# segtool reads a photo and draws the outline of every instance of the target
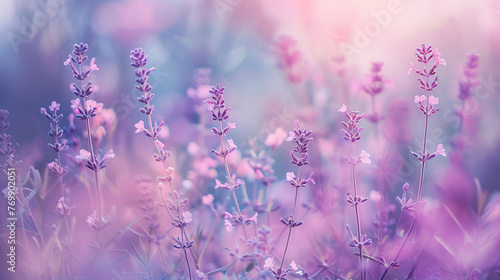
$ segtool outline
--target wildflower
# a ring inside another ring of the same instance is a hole
[[[268,258],[265,260],[264,269],[269,268],[269,269],[273,268],[274,264],[274,260],[272,258]]]
[[[279,127],[274,131],[276,132],[268,134],[265,140],[265,144],[266,146],[270,146],[272,150],[273,150],[280,146],[287,137],[287,134],[283,128]]]
[[[359,155],[360,161],[364,164],[370,164],[371,162],[372,161],[368,158],[370,158],[370,154],[368,153],[364,150],[362,150],[360,156]]]
[[[343,105],[339,111],[345,114],[348,120],[347,122],[342,121],[342,124],[344,128],[342,130],[344,134],[344,139],[348,141],[354,142],[360,140],[361,138],[360,132],[364,129],[357,126],[359,125],[357,125],[362,118],[365,117],[365,114],[357,115],[360,113],[356,111],[353,111],[349,112],[347,108],[347,106]]]
[[[352,238],[350,244],[349,242],[349,246],[358,248],[362,248],[364,247],[372,244],[372,240],[367,238],[367,235],[365,234],[361,236],[361,238],[360,239],[357,235],[356,238],[350,229],[349,225],[346,225],[346,227],[348,231]]]
[[[289,132],[289,136],[286,141],[294,142],[295,146],[290,153],[290,155],[292,158],[291,163],[298,166],[298,167],[310,164],[309,163],[308,158],[308,145],[313,139],[311,136],[312,132],[310,130],[302,129],[301,130],[299,122],[297,119],[295,123],[297,128]]]
[[[72,210],[76,207],[74,206],[69,207],[65,202],[65,198],[63,197],[61,197],[58,201],[56,209],[57,212],[62,215],[65,216],[65,215],[68,216],[71,214],[71,210]]]
[[[192,222],[192,214],[188,211],[186,211],[182,213],[183,219],[186,224],[188,224]]]
[[[439,98],[437,98],[431,95],[429,98],[429,104],[433,105],[437,105],[439,102]]]
[[[203,280],[209,279],[208,278],[208,276],[204,273],[199,270],[196,270],[196,273],[199,278]]]
[[[435,154],[439,154],[443,156],[444,157],[446,157],[446,154],[445,149],[444,149],[442,144],[438,144],[436,150]]]
[[[298,268],[295,262],[293,260],[290,265],[291,270],[293,271],[297,271],[298,269]]]
[[[214,198],[212,194],[209,194],[202,197],[202,203],[206,205],[211,205],[213,202]]]
[[[134,132],[136,133],[143,132],[141,131],[146,131],[144,124],[144,123],[141,119],[139,122],[135,124],[136,131]]]
[[[435,63],[431,65],[430,69],[425,68],[424,70],[417,69],[413,63],[411,63],[411,67],[407,74],[414,72],[424,78],[425,78],[425,81],[420,78],[416,80],[420,82],[420,88],[428,92],[428,93],[434,90],[437,86],[438,79],[437,75],[433,80],[430,78],[436,75],[436,69],[439,64],[446,65],[446,61],[440,57],[441,53],[436,48],[434,49],[430,46],[426,47],[424,43],[421,48],[417,48],[417,61],[423,63],[427,66],[434,57]]]
[[[479,56],[476,52],[472,52],[467,55],[467,60],[465,64],[464,71],[465,80],[461,81],[459,84],[459,96],[458,96],[460,100],[464,101],[468,99],[472,96],[472,90],[481,83],[478,78],[479,74],[478,70],[479,62]]]
[[[228,219],[225,219],[224,225],[226,226],[226,231],[229,232],[232,230],[233,225],[230,223]]]

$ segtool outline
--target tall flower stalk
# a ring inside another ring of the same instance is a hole
[[[421,163],[417,198],[415,202],[412,206],[417,206],[411,210],[412,214],[412,221],[400,247],[393,260],[389,257],[390,262],[397,265],[397,260],[414,228],[419,216],[423,210],[424,204],[422,200],[422,195],[424,184],[425,167],[427,162],[439,154],[446,157],[445,149],[442,144],[437,145],[436,151],[432,153],[428,152],[427,143],[427,139],[429,123],[429,118],[440,110],[436,106],[439,102],[439,98],[431,94],[438,85],[438,77],[435,69],[441,64],[446,66],[446,61],[440,57],[441,54],[437,48],[427,47],[423,43],[422,48],[418,48],[416,53],[417,61],[424,64],[424,69],[417,69],[412,62],[411,67],[407,74],[414,72],[421,77],[417,79],[420,89],[425,91],[426,95],[415,96],[414,101],[417,105],[418,109],[424,114],[425,118],[422,149],[418,152],[410,152],[410,154],[418,159]],[[390,268],[395,266],[387,266],[381,278],[382,280],[386,276]],[[409,186],[405,185],[404,190],[404,200],[406,200],[406,192]],[[402,203],[402,211],[401,215],[405,214],[404,208],[407,203]],[[399,222],[395,232],[399,232]]]
[[[98,206],[97,214],[90,215],[87,220],[88,224],[98,231],[98,242],[102,245],[101,229],[107,225],[108,221],[103,217],[102,212],[104,207],[102,198],[101,187],[99,183],[99,170],[106,168],[106,161],[115,157],[113,150],[109,150],[101,159],[100,155],[95,153],[92,139],[90,119],[94,117],[102,111],[103,104],[90,99],[89,96],[93,93],[92,82],[87,80],[91,72],[100,70],[95,63],[95,58],[92,58],[89,66],[84,66],[84,62],[89,58],[86,54],[89,48],[87,44],[81,43],[74,45],[73,55],[68,55],[68,58],[63,65],[69,65],[72,70],[73,76],[78,82],[71,85],[73,92],[78,97],[71,101],[71,107],[76,117],[85,121],[88,140],[89,151],[81,149],[79,155],[74,158],[84,161],[86,167],[93,171],[97,193]]]
[[[294,143],[295,145],[290,154],[292,159],[290,163],[297,166],[296,173],[291,172],[287,172],[286,176],[286,180],[291,186],[295,188],[294,202],[291,215],[286,219],[281,217],[280,221],[288,228],[288,232],[285,247],[281,261],[280,266],[277,270],[272,269],[272,272],[276,280],[286,279],[285,277],[289,271],[287,266],[285,270],[283,266],[284,265],[287,251],[290,243],[291,234],[293,228],[302,225],[302,221],[295,220],[295,217],[297,205],[299,188],[306,187],[308,182],[315,183],[314,179],[312,177],[313,173],[311,173],[307,179],[301,177],[301,167],[309,164],[308,157],[309,159],[308,150],[309,152],[308,144],[313,141],[311,130],[301,129],[298,119],[295,123],[297,128],[289,132],[289,136],[286,140]]]
[[[169,189],[169,197],[165,198],[162,187],[160,187],[160,191],[163,205],[172,220],[172,224],[180,229],[180,236],[173,245],[174,248],[182,250],[190,279],[192,279],[192,275],[187,250],[192,247],[194,241],[189,241],[185,228],[192,220],[192,214],[188,211],[184,211],[187,198],[183,198],[183,193],[180,194],[173,189],[174,172],[174,168],[168,166],[167,161],[170,155],[169,151],[165,150],[165,145],[157,138],[164,127],[164,122],[157,123],[152,121],[152,114],[155,106],[150,103],[154,97],[154,93],[151,92],[152,88],[148,81],[149,76],[156,68],[145,69],[147,62],[148,56],[142,48],[137,48],[131,51],[130,57],[132,61],[131,66],[135,68],[134,72],[137,77],[136,82],[139,84],[134,87],[143,94],[136,99],[145,105],[139,111],[147,116],[147,126],[142,120],[135,124],[136,129],[135,133],[143,132],[147,137],[151,138],[155,146],[156,150],[154,154],[155,161],[162,163],[164,172],[163,176],[158,177],[159,182],[168,183]],[[164,262],[166,264],[164,252],[159,242],[158,246]]]
[[[352,239],[348,246],[358,248],[360,267],[360,271],[361,279],[365,279],[363,264],[363,248],[373,243],[370,238],[369,240],[366,234],[362,235],[360,216],[359,209],[359,205],[368,199],[360,196],[357,184],[355,167],[360,163],[367,164],[371,163],[370,154],[363,149],[358,157],[354,155],[354,143],[362,138],[360,132],[364,129],[358,126],[359,121],[366,115],[364,114],[359,115],[359,112],[355,111],[349,111],[346,105],[343,105],[339,110],[339,112],[344,113],[347,119],[347,122],[342,122],[344,136],[344,140],[351,142],[351,152],[349,157],[347,157],[347,163],[351,165],[351,172],[353,184],[353,194],[347,192],[347,201],[353,208],[354,206],[357,232],[357,236],[355,237],[348,224],[346,227]]]
[[[66,203],[64,184],[62,177],[68,172],[68,166],[63,166],[61,160],[61,152],[67,148],[67,140],[62,139],[63,133],[63,129],[59,126],[59,122],[63,117],[63,115],[58,113],[60,106],[60,104],[53,100],[49,108],[50,113],[49,114],[46,109],[42,107],[41,112],[45,117],[51,121],[48,135],[54,138],[54,143],[49,143],[48,146],[55,151],[57,155],[55,160],[46,165],[49,169],[58,179],[61,189],[61,197],[58,202],[57,207],[57,212],[63,216],[68,238],[71,242],[71,234],[68,219],[70,212],[73,207],[69,207]]]
[[[204,101],[208,106],[208,108],[211,112],[212,121],[218,121],[218,127],[211,127],[211,133],[220,138],[220,150],[213,149],[211,152],[216,156],[222,158],[227,178],[227,182],[223,184],[217,179],[215,188],[222,188],[231,191],[233,199],[234,199],[237,212],[233,214],[226,212],[226,224],[230,229],[229,225],[234,226],[241,225],[244,231],[245,239],[248,239],[245,226],[251,223],[251,219],[248,218],[246,210],[241,211],[235,191],[241,186],[242,182],[241,180],[236,178],[236,174],[231,174],[229,167],[227,158],[229,154],[235,151],[237,147],[232,139],[227,139],[227,147],[225,144],[224,137],[226,136],[230,129],[236,128],[235,123],[227,122],[223,128],[223,121],[226,121],[230,118],[228,113],[231,109],[231,107],[227,107],[224,92],[225,88],[217,85],[210,90],[211,96],[210,98]]]

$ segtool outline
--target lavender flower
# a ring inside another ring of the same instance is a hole
[[[6,131],[9,127],[9,123],[7,120],[9,113],[9,111],[0,108],[0,155],[7,156],[6,163],[3,167],[4,169],[13,168],[17,166],[21,161],[15,161],[14,156],[15,158],[16,147],[19,145],[10,142],[11,135],[7,134]]]
[[[365,80],[361,85],[361,89],[366,93],[372,96],[378,95],[379,94],[383,91],[385,84],[385,82],[380,74],[381,71],[383,66],[383,62],[373,62],[372,65],[371,71],[367,76]]]
[[[479,74],[478,68],[479,64],[479,60],[480,56],[476,52],[472,52],[467,55],[467,60],[464,67],[464,73],[465,79],[459,83],[459,99],[463,101],[467,100],[472,96],[472,92],[475,87],[481,83],[478,78]]]
[[[353,111],[349,112],[346,105],[344,103],[341,108],[337,111],[345,114],[347,118],[347,122],[342,121],[342,124],[344,128],[342,130],[344,134],[344,139],[353,143],[361,139],[361,137],[360,133],[363,129],[357,125],[362,118],[365,117],[365,114],[357,115],[360,113],[356,111]]]
[[[155,141],[155,145],[157,149],[157,153],[154,153],[155,160],[164,163],[164,165],[170,154],[170,152],[165,150],[162,142],[157,139],[164,127],[164,123],[162,120],[158,125],[157,121],[153,124],[151,115],[154,110],[154,105],[151,105],[151,102],[154,97],[154,93],[151,92],[152,88],[148,81],[149,75],[156,69],[153,67],[149,69],[143,68],[147,65],[148,56],[142,48],[137,48],[131,51],[130,59],[132,60],[131,66],[136,68],[134,72],[137,77],[136,82],[139,84],[134,87],[142,93],[142,95],[136,99],[145,105],[139,111],[148,116],[148,128],[142,120],[135,124],[136,129],[135,133],[143,132],[147,137],[151,137]]]
[[[360,278],[365,280],[365,275],[363,265],[363,255],[362,251],[364,246],[372,245],[371,239],[368,239],[366,235],[362,235],[359,209],[360,204],[365,202],[369,199],[358,195],[358,189],[356,181],[356,177],[355,166],[361,162],[367,164],[371,163],[370,154],[363,150],[361,152],[359,156],[354,156],[354,143],[361,139],[361,134],[362,128],[358,126],[359,121],[366,115],[364,114],[358,115],[358,111],[352,111],[350,112],[344,103],[338,111],[345,114],[347,122],[342,121],[344,137],[345,140],[351,142],[351,152],[349,157],[347,157],[347,163],[352,166],[352,170],[353,190],[354,194],[346,193],[347,197],[347,203],[354,207],[355,211],[356,224],[357,228],[357,237],[352,233],[348,224],[346,227],[352,238],[352,241],[348,244],[352,247],[358,248],[360,271]]]
[[[211,112],[211,119],[218,122],[218,126],[211,129],[212,134],[220,138],[220,150],[211,149],[211,152],[216,156],[222,158],[226,172],[228,182],[223,184],[217,179],[215,188],[223,188],[232,191],[233,199],[234,199],[237,211],[235,220],[247,220],[240,208],[236,195],[235,190],[242,184],[241,180],[237,179],[235,174],[231,175],[228,164],[227,157],[229,154],[235,151],[237,147],[232,139],[227,139],[227,146],[225,146],[224,139],[230,129],[236,128],[235,123],[227,122],[224,127],[222,122],[229,119],[229,112],[232,108],[226,106],[225,92],[223,91],[226,89],[218,84],[210,90],[211,96],[210,98],[205,100],[204,103],[208,105],[208,108]],[[245,227],[243,226],[245,237],[248,240]],[[233,225],[241,224],[241,225],[245,225],[245,223],[234,223]]]
[[[98,243],[102,246],[102,239],[100,230],[109,222],[102,215],[102,210],[103,206],[99,181],[98,170],[105,168],[105,161],[114,157],[113,151],[109,150],[101,161],[100,156],[95,154],[92,139],[90,119],[101,113],[103,104],[87,98],[92,94],[92,81],[86,81],[89,77],[91,72],[100,70],[95,63],[95,58],[92,58],[89,66],[83,66],[84,62],[89,58],[86,54],[89,48],[87,44],[81,43],[74,45],[73,55],[69,54],[67,59],[63,64],[71,67],[74,78],[79,81],[79,84],[73,83],[71,86],[77,98],[71,101],[71,107],[76,117],[85,120],[88,139],[89,152],[81,148],[80,155],[75,157],[75,159],[85,161],[85,166],[94,172],[95,183],[97,194],[98,205],[97,216],[93,219],[89,218],[88,221],[92,220],[95,223],[88,223],[94,228],[98,230]]]
[[[48,164],[47,165],[52,172],[53,173],[58,176],[64,175],[68,170],[68,166],[62,166],[60,152],[66,148],[67,141],[63,139],[60,143],[59,141],[63,135],[63,129],[61,129],[58,122],[62,119],[63,115],[57,113],[61,105],[53,100],[50,107],[49,105],[50,115],[45,108],[41,107],[41,113],[47,117],[51,121],[50,126],[49,136],[53,137],[55,141],[54,145],[51,143],[47,144],[57,153],[57,159]]]
[[[298,189],[306,186],[308,182],[315,184],[315,182],[312,177],[313,173],[312,172],[306,180],[300,176],[301,167],[309,164],[308,147],[309,143],[313,141],[312,135],[312,131],[304,129],[301,129],[299,121],[295,121],[297,128],[289,132],[289,137],[285,140],[296,144],[290,153],[292,159],[290,163],[297,166],[297,176],[292,172],[288,172],[286,175],[287,182],[293,187],[295,187],[295,195],[292,213],[287,219],[281,217],[280,220],[285,226],[289,228],[285,248],[279,269],[277,270],[271,269],[276,280],[285,279],[285,277],[289,271],[289,268],[283,269],[285,259],[293,227],[301,226],[304,222],[295,220],[295,215],[298,197]]]

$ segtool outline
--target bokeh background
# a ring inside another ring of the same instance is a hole
[[[448,201],[451,210],[463,203],[475,209],[480,203],[477,186],[490,195],[486,203],[498,219],[500,170],[499,90],[500,2],[492,0],[477,3],[469,1],[423,1],[393,0],[371,1],[315,1],[221,0],[193,1],[132,0],[120,1],[32,0],[1,0],[0,19],[0,108],[8,110],[12,140],[19,144],[17,158],[21,160],[20,174],[27,174],[31,165],[42,172],[55,155],[47,146],[48,121],[40,114],[40,107],[48,107],[54,99],[61,104],[61,112],[66,116],[71,113],[70,100],[74,98],[69,86],[73,81],[69,67],[63,65],[74,43],[85,42],[90,48],[88,55],[95,58],[100,71],[92,74],[91,79],[96,86],[95,99],[114,111],[115,117],[101,143],[103,151],[112,147],[117,156],[109,170],[108,207],[116,204],[122,225],[137,216],[136,186],[131,183],[139,175],[157,176],[162,169],[151,161],[151,144],[135,133],[134,124],[141,119],[129,56],[132,48],[143,47],[149,54],[148,66],[157,68],[150,78],[155,96],[155,119],[166,123],[169,133],[162,136],[173,157],[178,176],[178,187],[186,192],[194,208],[198,209],[203,195],[213,193],[218,201],[226,196],[222,190],[214,190],[214,178],[223,178],[222,172],[199,186],[193,179],[191,161],[190,142],[205,143],[208,150],[217,146],[217,139],[207,133],[211,123],[206,110],[187,93],[196,89],[196,69],[207,68],[211,70],[209,85],[221,84],[226,87],[228,102],[232,108],[230,120],[238,125],[230,134],[239,148],[234,164],[250,186],[254,183],[244,159],[257,141],[264,145],[267,136],[280,127],[289,132],[297,119],[316,134],[311,160],[318,184],[305,191],[301,202],[312,204],[325,211],[311,216],[312,223],[319,223],[329,210],[327,205],[343,197],[343,193],[333,195],[349,182],[341,163],[345,150],[341,143],[340,121],[344,117],[336,111],[346,103],[351,109],[366,112],[372,111],[371,99],[359,87],[374,62],[384,62],[382,73],[387,82],[383,93],[378,96],[375,109],[386,117],[380,124],[380,136],[386,139],[384,149],[376,143],[373,126],[367,121],[361,146],[380,162],[385,162],[390,176],[386,178],[388,199],[393,201],[405,181],[416,187],[418,180],[418,166],[408,154],[409,150],[419,150],[422,140],[423,120],[413,101],[413,96],[421,94],[415,74],[407,75],[411,62],[415,62],[415,49],[423,43],[438,48],[448,65],[438,67],[439,85],[435,93],[439,98],[441,111],[431,118],[429,145],[433,148],[441,142],[447,150],[448,157],[434,159],[427,170],[428,185],[424,191],[431,209],[441,201]],[[453,142],[459,130],[459,122],[454,110],[463,106],[457,95],[467,54],[472,51],[480,54],[479,83],[467,104],[467,120],[463,130],[466,140],[465,149],[456,156]],[[276,186],[269,190],[269,197],[281,202],[284,217],[291,206],[292,194],[284,181],[286,172],[291,170],[288,155],[291,145],[285,144],[273,151]],[[364,195],[369,196],[377,170],[375,164],[359,174]],[[78,195],[87,196],[86,189],[80,186],[71,190],[76,205]],[[291,53],[283,53],[279,47],[293,41]],[[83,219],[89,214],[85,206],[76,206],[84,209],[78,216]],[[469,222],[468,214],[459,211],[455,213]],[[492,247],[499,246],[498,237],[494,236]],[[292,256],[300,256],[300,250],[291,249]],[[313,228],[305,236],[315,235]],[[214,170],[223,170],[214,163]],[[54,211],[49,205],[45,212]],[[282,194],[289,191],[289,199]],[[221,235],[226,234],[221,224]],[[483,257],[494,256],[484,252]]]

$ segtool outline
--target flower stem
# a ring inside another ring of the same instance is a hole
[[[281,262],[279,271],[282,272],[283,266],[285,259],[285,258],[289,244],[290,239],[293,227],[289,225],[289,229],[287,237],[287,239],[284,251]],[[298,193],[299,187],[295,187],[295,193],[294,202],[292,210],[291,220],[293,221],[294,219],[296,208],[297,203],[298,199]],[[300,178],[300,166],[298,166],[297,170],[297,174],[296,179]]]

